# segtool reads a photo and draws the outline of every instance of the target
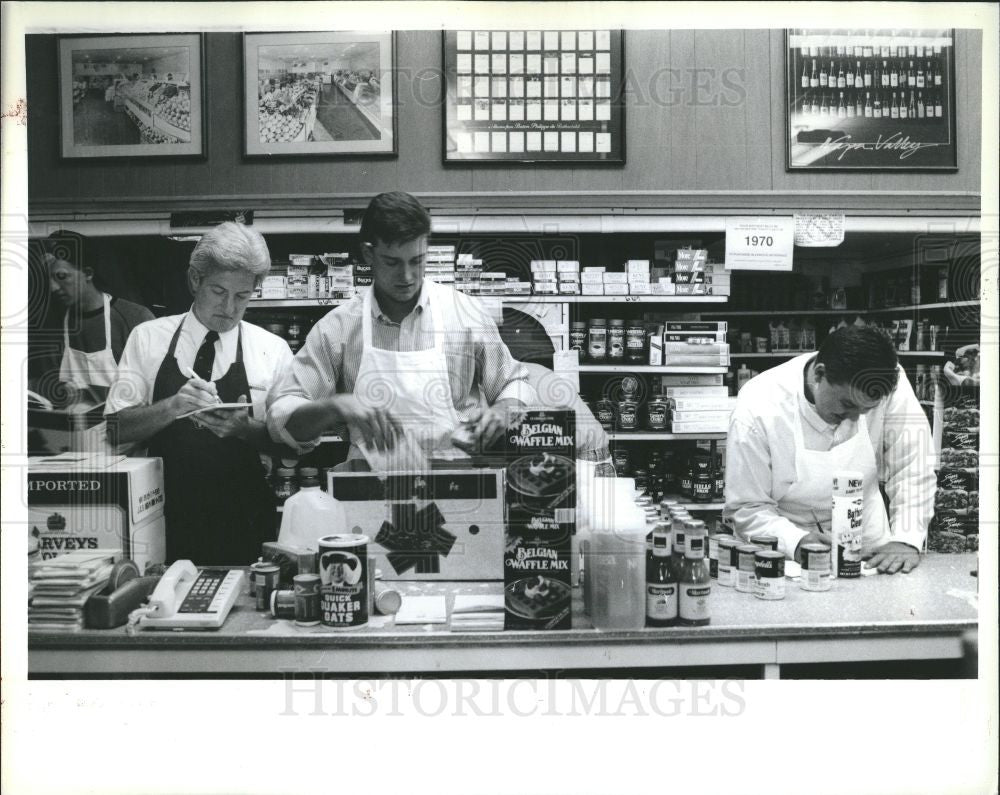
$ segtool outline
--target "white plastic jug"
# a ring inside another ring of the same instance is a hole
[[[346,516],[343,506],[334,498],[316,486],[302,486],[298,492],[287,499],[284,504],[278,542],[286,545],[318,550],[318,539],[327,535],[344,532],[346,523]]]
[[[590,616],[595,627],[604,630],[641,629],[645,623],[645,565],[647,525],[644,513],[635,505],[633,497],[634,483],[628,479],[609,479],[605,487],[598,487],[591,496],[589,531],[589,546],[585,567],[585,588],[589,593]]]

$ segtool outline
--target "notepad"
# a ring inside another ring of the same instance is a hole
[[[403,595],[401,606],[395,617],[395,624],[427,624],[446,623],[447,619],[446,601],[444,596],[425,596]]]
[[[247,403],[218,403],[181,414],[176,418],[180,419],[185,418],[205,412],[247,409],[251,408],[251,404]]]

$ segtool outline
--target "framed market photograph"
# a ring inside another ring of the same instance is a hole
[[[202,34],[74,36],[60,37],[58,41],[60,152],[62,158],[77,159],[178,156],[200,157],[205,155],[204,75]]]
[[[877,30],[796,29],[786,31],[787,170],[936,171],[957,171],[954,29],[909,29]]]
[[[396,156],[397,150],[395,99],[395,34],[391,32],[337,32],[249,33],[243,36],[244,78],[244,152],[246,156],[318,155],[349,156]]]
[[[445,80],[443,159],[445,163],[577,163],[623,165],[625,161],[625,136],[622,94],[624,67],[624,33],[619,30],[452,30],[443,32],[443,60]]]

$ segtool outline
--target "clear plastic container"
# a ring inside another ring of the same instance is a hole
[[[615,500],[615,511],[600,511],[599,521],[591,528],[589,553],[586,567],[590,591],[590,616],[595,627],[604,630],[640,629],[645,625],[646,597],[646,543],[647,525],[644,512],[634,505],[629,505],[623,497]]]
[[[346,515],[343,507],[338,500],[321,490],[316,479],[309,478],[304,481],[300,490],[285,501],[283,509],[278,542],[285,545],[314,550],[318,550],[318,539],[324,536],[345,532],[346,526]]]

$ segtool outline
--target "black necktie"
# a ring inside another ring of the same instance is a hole
[[[197,376],[206,382],[211,380],[215,356],[215,342],[219,336],[217,332],[213,330],[209,330],[205,336],[204,340],[198,351],[194,362],[193,369]]]

